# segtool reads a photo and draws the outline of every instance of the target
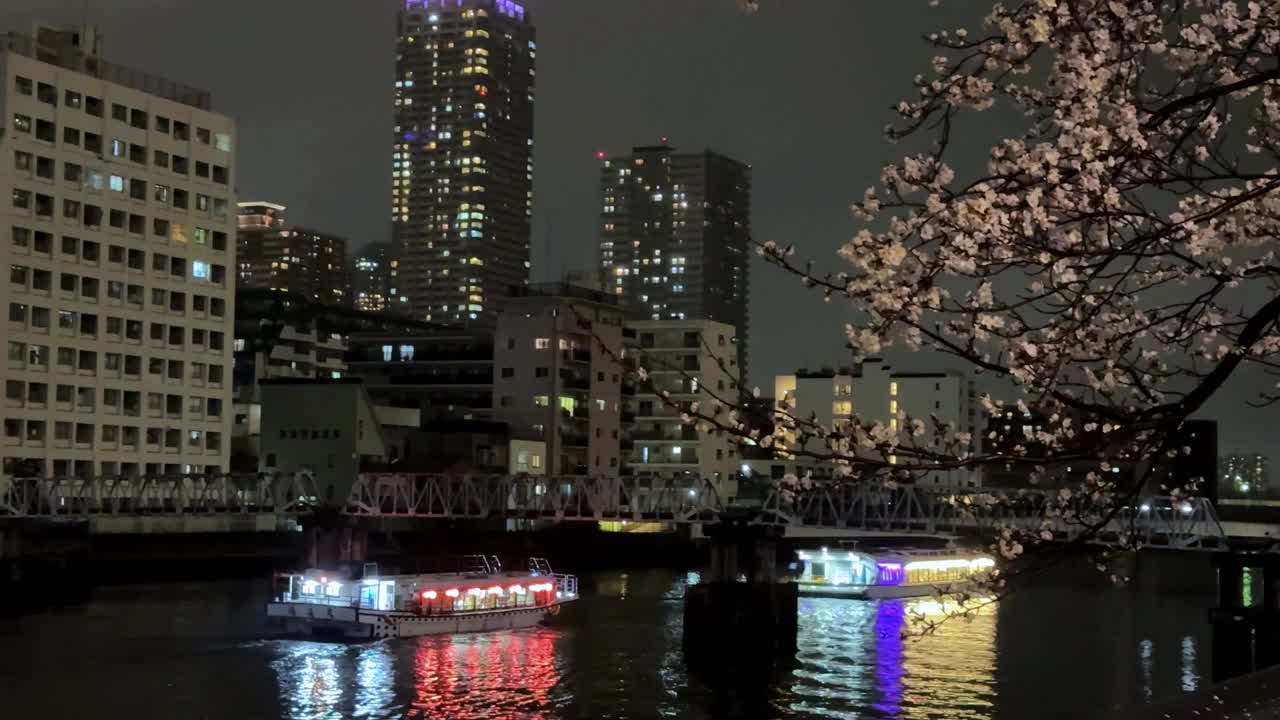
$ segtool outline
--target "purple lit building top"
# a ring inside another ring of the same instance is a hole
[[[446,9],[452,7],[461,8],[468,2],[474,2],[474,0],[405,0],[405,9],[426,9],[435,8]],[[494,6],[502,14],[520,20],[525,20],[526,9],[520,4],[511,0],[488,0],[484,4]]]

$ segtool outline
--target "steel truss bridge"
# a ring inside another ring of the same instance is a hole
[[[1046,511],[1055,504],[1050,491],[1014,491],[936,486],[833,485],[795,492],[765,486],[759,499],[723,504],[711,484],[702,481],[634,478],[364,474],[356,478],[345,501],[336,507],[341,514],[361,518],[657,522],[683,524],[713,524],[728,516],[765,526],[892,534],[946,535],[995,533],[1003,528],[1052,533],[1057,540],[1078,538],[1086,529],[1075,511],[1057,515]],[[113,519],[254,518],[263,530],[277,527],[281,519],[297,520],[318,508],[316,483],[310,474],[258,474],[257,475],[0,479],[0,517],[92,522]],[[1120,511],[1095,534],[1092,541],[1111,544],[1130,542],[1177,549],[1225,549],[1227,537],[1209,500],[1149,496]]]

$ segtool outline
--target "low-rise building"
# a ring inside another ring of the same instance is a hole
[[[278,378],[259,380],[261,400],[261,425],[259,470],[265,472],[308,472],[314,475],[319,501],[325,503],[336,502],[347,496],[354,481],[364,466],[382,466],[388,461],[389,446],[376,410],[362,383],[356,379],[311,379]]]
[[[972,435],[975,450],[982,440],[976,431],[977,407],[975,391],[968,375],[956,371],[922,372],[896,370],[880,359],[869,359],[853,367],[824,369],[817,371],[800,370],[793,375],[776,376],[774,390],[780,409],[802,418],[812,418],[820,426],[834,430],[846,428],[855,414],[863,423],[879,423],[895,431],[906,418],[923,421],[931,434],[935,419],[949,429],[947,435],[963,432]],[[970,470],[946,470],[919,473],[918,481],[944,485],[975,486],[979,483],[979,474]],[[829,463],[815,462],[812,468],[815,475],[829,474]],[[810,450],[821,449],[816,440],[812,441]]]
[[[419,409],[425,421],[446,419],[473,420],[491,419],[493,413],[493,379],[494,353],[492,337],[482,332],[406,320],[402,324],[386,324],[382,329],[353,334],[349,339],[348,372],[364,380],[370,394],[379,404]]]

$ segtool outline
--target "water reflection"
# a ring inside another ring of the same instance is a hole
[[[299,720],[357,717],[462,718],[518,717],[533,720],[556,716],[547,714],[556,703],[550,695],[562,676],[556,657],[557,631],[546,627],[526,631],[452,636],[439,636],[357,645],[304,642],[282,642],[274,644],[277,656],[272,665],[279,681],[283,717]]]
[[[777,710],[789,717],[848,717],[854,713],[867,717],[902,717],[989,718],[995,697],[995,613],[987,609],[968,619],[958,618],[943,623],[931,634],[922,638],[910,633],[912,616],[930,615],[947,610],[934,601],[867,601],[809,598],[801,599],[797,666],[778,691]]]
[[[281,684],[281,697],[291,718],[299,720],[340,717],[345,685],[340,679],[339,664],[345,661],[346,646],[303,642],[299,643],[282,643],[282,652],[273,665]]]

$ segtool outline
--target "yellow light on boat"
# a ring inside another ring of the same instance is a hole
[[[508,589],[511,593],[519,595],[525,594],[525,588],[519,585],[511,585]]]
[[[471,588],[467,591],[469,595],[479,596],[484,595],[484,590],[477,588]]]
[[[488,594],[500,595],[504,592],[502,587],[498,586],[495,586],[488,588]]]
[[[437,593],[433,590],[427,590],[422,593],[423,598],[430,600],[433,600],[437,598]]]
[[[446,591],[446,596],[452,598],[457,598],[460,594],[459,590],[455,588],[451,588]]]
[[[924,570],[969,569],[977,570],[994,566],[994,561],[990,558],[981,557],[973,559],[965,559],[961,558],[944,560],[926,560],[909,562],[904,567],[904,571]]]

